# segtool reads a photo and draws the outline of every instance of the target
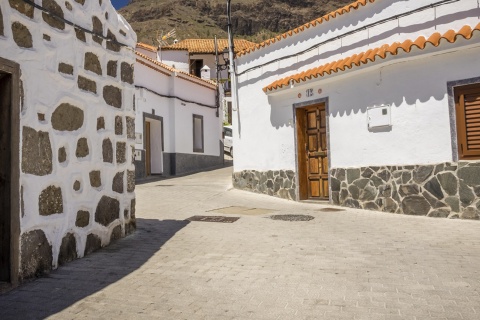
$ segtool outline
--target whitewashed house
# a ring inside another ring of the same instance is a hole
[[[212,81],[203,79],[182,71],[175,69],[140,52],[137,44],[135,71],[136,144],[135,153],[136,178],[140,179],[153,175],[161,174],[165,176],[182,174],[218,166],[223,164],[222,127],[221,109],[216,103],[216,97],[217,85]]]
[[[406,214],[479,219],[480,207],[480,10],[478,0],[443,1],[439,0],[360,0],[237,55],[236,70],[238,81],[238,109],[233,118],[235,156],[233,181],[236,187],[294,200],[325,200],[344,206]]]
[[[186,39],[168,46],[160,47],[158,51],[158,60],[168,65],[185,72],[201,77],[207,76],[202,73],[202,69],[208,68],[210,70],[209,79],[216,79],[215,44],[214,39]],[[224,121],[231,124],[231,98],[228,90],[230,89],[227,84],[227,91],[223,99],[220,100],[224,110]],[[252,47],[255,43],[242,39],[234,39],[234,46],[235,54]],[[217,39],[217,46],[220,64],[226,64],[221,53],[228,48],[228,39]],[[222,84],[228,80],[228,71],[225,67],[220,73],[219,78]]]
[[[135,230],[135,188],[133,156],[134,137],[133,81],[136,35],[129,25],[115,10],[109,1],[71,1],[50,0],[36,1],[35,8],[23,0],[0,1],[0,286],[5,283],[16,283],[26,278],[37,276],[71,260],[81,257]]]

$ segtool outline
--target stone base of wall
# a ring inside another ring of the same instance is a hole
[[[295,172],[291,170],[283,170],[262,172],[253,170],[246,170],[239,172],[233,173],[233,186],[238,189],[254,192],[291,200],[296,200],[296,182]]]
[[[459,218],[466,219],[480,219],[480,162],[461,161],[457,163],[442,163],[434,165],[399,166],[376,166],[357,168],[338,168],[330,170],[332,198],[334,204],[348,207],[382,211],[391,213],[437,217]]]

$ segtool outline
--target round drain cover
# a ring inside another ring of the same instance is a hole
[[[287,221],[309,221],[314,219],[314,217],[309,215],[274,215],[269,217],[274,220]]]

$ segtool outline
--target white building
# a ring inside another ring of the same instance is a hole
[[[217,87],[215,83],[178,70],[140,53],[139,46],[137,46],[135,72],[136,100],[136,153],[135,162],[137,180],[151,175],[160,174],[167,176],[181,174],[218,166],[223,164],[222,127],[221,107],[216,105],[216,95]]]
[[[37,276],[71,260],[81,257],[135,230],[135,177],[132,151],[134,146],[133,69],[136,35],[129,25],[115,10],[109,1],[74,1],[45,0],[36,2],[35,7],[23,1],[0,1],[0,234],[0,283],[15,283],[26,278]]]
[[[326,199],[335,204],[398,213],[443,217],[480,218],[480,72],[480,8],[477,0],[442,1],[428,0],[383,1],[363,0],[356,2],[243,52],[237,55],[236,63],[238,82],[238,109],[233,118],[235,152],[234,185],[239,188],[295,200]]]

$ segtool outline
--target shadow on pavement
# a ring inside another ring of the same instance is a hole
[[[137,232],[81,259],[76,260],[53,271],[44,277],[36,279],[0,296],[0,319],[42,319],[60,312],[78,301],[87,297],[120,280],[142,266],[148,260],[170,239],[178,232],[189,224],[190,221],[142,219],[137,217]]]

